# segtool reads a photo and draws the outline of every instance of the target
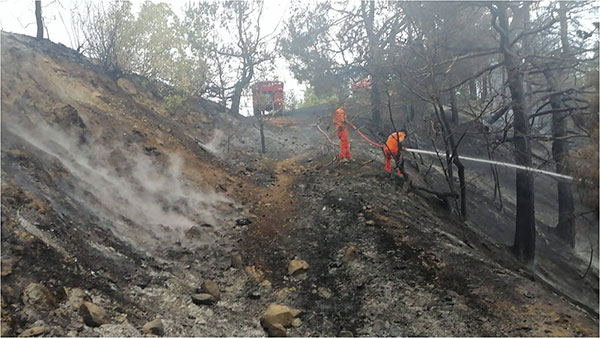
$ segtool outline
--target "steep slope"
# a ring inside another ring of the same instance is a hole
[[[265,335],[259,319],[269,304],[274,302],[303,310],[300,327],[287,328],[290,335],[598,335],[598,316],[590,315],[537,282],[512,259],[503,246],[494,243],[455,220],[437,201],[420,195],[382,172],[381,154],[353,139],[354,162],[334,162],[335,147],[323,142],[323,136],[313,127],[327,112],[319,111],[273,119],[267,129],[268,157],[257,154],[258,134],[251,120],[219,114],[216,106],[202,100],[173,112],[142,79],[106,74],[65,47],[19,35],[2,33],[2,334],[15,335],[36,327],[46,335],[141,335],[144,323],[161,317],[166,335]],[[209,305],[195,305],[191,297],[206,279],[215,281],[220,289],[220,301]],[[102,307],[107,315],[96,328],[80,306],[84,299]],[[307,261],[309,268],[290,275],[288,263],[295,258]]]

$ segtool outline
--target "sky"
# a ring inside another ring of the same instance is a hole
[[[72,36],[70,12],[82,0],[42,0],[42,12],[50,41],[57,43],[61,43],[68,47],[75,48]],[[34,0],[0,0],[0,28],[5,31],[35,36],[37,31],[35,16]],[[281,28],[283,21],[287,17],[289,4],[287,1],[265,0],[264,5],[264,12],[269,15],[263,15],[261,24],[265,32],[271,32],[278,27]],[[303,98],[304,86],[296,81],[287,66],[286,61],[282,58],[275,61],[276,70],[274,76],[284,82],[285,91],[294,93],[297,98]],[[172,9],[179,17],[183,18],[185,6],[191,1],[171,0],[156,0],[151,2],[168,3]],[[243,115],[251,115],[251,98],[246,97],[242,102],[240,109]],[[134,14],[138,12],[145,0],[130,0],[133,5]],[[272,79],[259,79],[263,81]]]

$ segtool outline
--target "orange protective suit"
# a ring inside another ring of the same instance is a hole
[[[387,172],[391,172],[391,161],[393,157],[397,156],[400,150],[402,150],[402,143],[407,135],[403,132],[397,132],[390,134],[387,140],[384,148],[385,156],[385,169]],[[398,173],[400,176],[404,176],[404,174],[398,168]],[[398,155],[398,160],[402,159],[402,154]]]
[[[348,133],[346,123],[345,125],[346,119],[346,114],[343,108],[336,109],[335,115],[333,121],[336,126],[337,134],[340,141],[340,156],[339,154],[340,159],[351,159],[350,148],[348,137]]]

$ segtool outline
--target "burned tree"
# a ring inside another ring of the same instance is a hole
[[[36,34],[37,39],[43,39],[43,31],[44,29],[43,24],[42,11],[41,4],[41,0],[36,0],[35,3],[35,13],[37,28],[37,36]]]
[[[500,37],[500,51],[503,57],[503,65],[507,72],[508,84],[512,99],[512,106],[514,118],[514,154],[516,164],[530,167],[532,163],[528,118],[529,114],[523,84],[523,74],[521,70],[521,59],[515,52],[511,33],[508,22],[507,3],[498,2],[488,6],[492,14],[492,25]],[[533,262],[535,255],[535,241],[536,237],[535,222],[534,180],[532,174],[525,170],[517,169],[516,176],[516,193],[517,197],[516,208],[516,229],[513,250],[516,256],[521,260],[528,263]],[[513,11],[528,10],[528,5],[518,8],[512,7]]]

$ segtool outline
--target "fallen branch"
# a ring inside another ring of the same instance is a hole
[[[333,142],[329,136],[323,131],[319,125],[315,124],[314,126],[325,136],[330,144],[337,146],[339,146],[339,143],[337,143]]]
[[[459,194],[455,192],[443,192],[432,190],[426,187],[418,185],[410,181],[410,187],[415,189],[418,190],[426,192],[434,195],[439,199],[444,200],[448,198],[453,198],[457,199],[459,198]]]

